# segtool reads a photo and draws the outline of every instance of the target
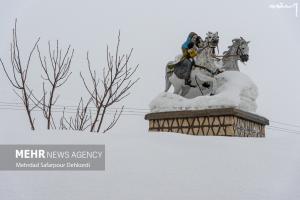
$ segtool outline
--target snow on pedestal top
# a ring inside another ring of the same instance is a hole
[[[251,112],[255,112],[257,108],[256,102],[255,102],[258,96],[258,88],[248,76],[240,72],[234,71],[226,71],[216,76],[218,87],[215,95],[211,96],[197,96],[198,88],[191,88],[191,89],[186,98],[179,95],[167,92],[162,93],[152,100],[150,104],[150,108],[151,112],[161,112],[169,111],[190,110],[212,109],[221,108],[229,108],[231,107],[240,109],[246,111]]]

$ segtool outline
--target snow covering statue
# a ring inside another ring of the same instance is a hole
[[[166,83],[165,91],[152,100],[150,107],[151,111],[155,112],[181,110],[195,110],[213,108],[235,107],[250,112],[255,112],[257,107],[255,102],[258,95],[258,90],[256,86],[248,76],[239,71],[238,61],[244,63],[248,61],[249,57],[249,42],[241,37],[232,40],[232,45],[229,46],[227,51],[224,52],[222,56],[217,55],[215,50],[218,46],[219,40],[218,32],[207,32],[204,42],[200,36],[196,37],[195,34],[191,34],[190,41],[193,41],[193,35],[200,42],[196,45],[182,47],[188,47],[186,53],[188,53],[189,57],[182,55],[177,56],[174,61],[168,62],[165,75]],[[167,92],[172,84],[174,88],[174,93]],[[190,84],[185,83],[188,76],[190,79]]]

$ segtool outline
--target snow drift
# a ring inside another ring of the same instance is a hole
[[[151,101],[150,106],[151,112],[177,111],[180,110],[195,110],[204,109],[223,108],[234,107],[246,111],[251,112],[255,112],[257,108],[256,101],[258,95],[258,91],[257,87],[250,78],[246,75],[240,72],[232,71],[227,71],[216,76],[218,87],[216,94],[212,96],[198,96],[199,90],[198,88],[191,88],[188,94],[184,97],[172,93],[164,92],[160,94],[154,99]]]
[[[54,131],[29,133],[24,131],[2,131],[0,138],[8,143],[45,144],[106,144],[106,171],[17,171],[1,171],[0,176],[0,200],[113,200],[197,200],[201,199],[206,200],[300,200],[300,169],[300,134],[282,134],[270,132],[266,138],[243,138],[221,137],[195,137],[181,134],[163,133],[156,133],[150,134],[140,129],[129,129],[127,122],[142,124],[146,127],[146,122],[141,118],[130,116],[123,127],[118,127],[119,132],[114,129],[112,134],[85,134],[73,132]]]

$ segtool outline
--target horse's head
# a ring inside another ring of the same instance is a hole
[[[206,35],[205,41],[208,46],[211,47],[217,47],[219,42],[219,39],[218,32],[212,33],[213,32],[208,32]]]
[[[247,62],[249,58],[249,48],[248,43],[249,45],[250,41],[246,41],[244,38],[240,37],[240,38],[232,40],[233,44],[234,48],[235,46],[236,55],[239,56],[241,62]]]

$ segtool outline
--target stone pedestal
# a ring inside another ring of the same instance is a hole
[[[191,110],[189,111],[175,111],[154,113],[150,113],[145,116],[145,120],[149,120],[149,131],[164,132],[171,132],[187,134],[192,135],[225,136],[250,137],[265,137],[265,126],[269,124],[269,120],[263,117],[258,115],[233,108],[223,108],[221,109]]]

